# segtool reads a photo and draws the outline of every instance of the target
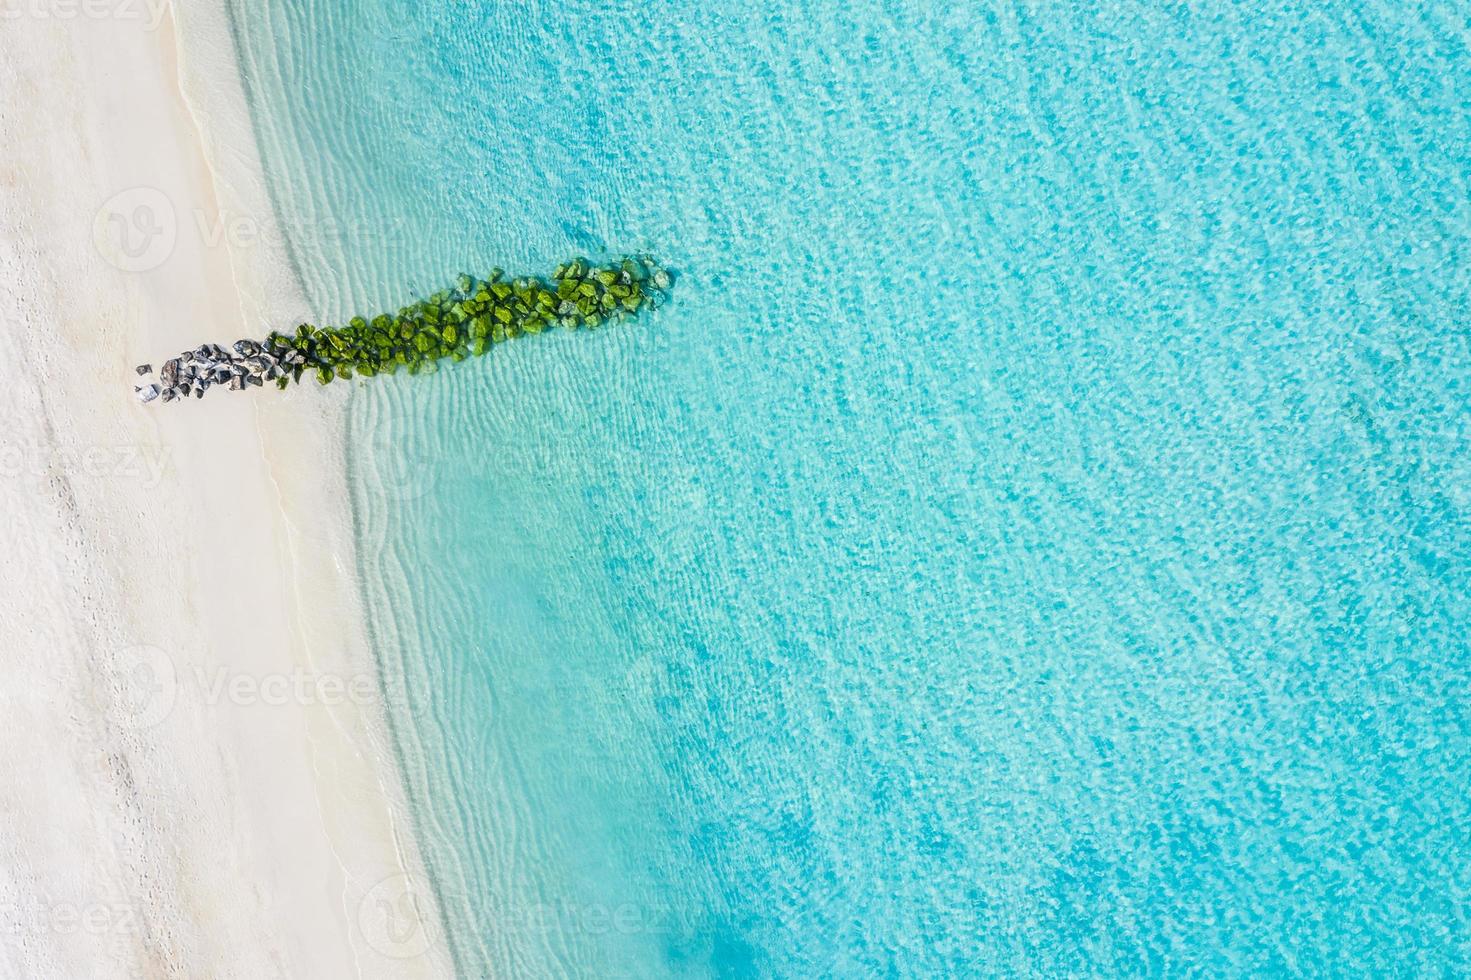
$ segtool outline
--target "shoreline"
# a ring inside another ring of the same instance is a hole
[[[17,728],[3,738],[8,757],[26,760],[0,788],[0,804],[14,821],[0,836],[10,872],[0,879],[0,965],[30,975],[444,975],[448,960],[416,843],[361,613],[342,441],[346,391],[262,392],[157,415],[133,399],[131,367],[198,343],[253,335],[305,313],[264,184],[225,8],[210,4],[169,13],[159,22],[22,17],[7,24],[1,75],[24,111],[0,121],[0,133],[26,157],[0,191],[1,343],[16,447],[0,471],[0,495],[11,515],[0,579],[11,625],[0,629]],[[83,927],[64,927],[75,909]]]

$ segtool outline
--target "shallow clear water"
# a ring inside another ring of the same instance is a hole
[[[304,282],[323,318],[398,306],[468,270],[546,271],[568,255],[648,249],[681,272],[675,303],[634,327],[526,340],[430,378],[376,380],[353,395],[354,499],[373,628],[417,817],[462,973],[522,976],[929,976],[1003,973],[1465,971],[1471,952],[1465,831],[1470,824],[1471,353],[1467,330],[1471,217],[1471,9],[1459,3],[1053,4],[914,2],[389,4],[268,0],[234,11],[267,162]]]

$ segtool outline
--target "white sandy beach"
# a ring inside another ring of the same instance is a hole
[[[0,25],[0,398],[6,422],[0,433],[0,706],[0,975],[36,977],[385,977],[447,975],[450,970],[412,836],[357,604],[340,441],[343,390],[217,392],[189,405],[141,405],[132,397],[133,364],[161,361],[189,346],[259,336],[306,313],[286,271],[261,178],[222,10],[209,3],[158,19],[144,5],[10,4]]]

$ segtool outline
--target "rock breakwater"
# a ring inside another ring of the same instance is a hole
[[[487,353],[495,344],[555,327],[590,329],[632,318],[663,303],[672,287],[672,275],[647,255],[629,256],[601,265],[579,258],[558,267],[549,281],[534,277],[508,279],[499,268],[483,279],[462,274],[455,286],[389,314],[354,318],[345,325],[327,328],[303,323],[291,333],[274,332],[262,341],[239,339],[228,349],[218,344],[205,344],[163,362],[154,381],[152,364],[138,364],[136,373],[146,380],[133,386],[141,402],[197,400],[215,386],[240,391],[274,382],[281,390],[309,375],[320,383],[405,370],[412,374],[434,372],[442,358],[457,361]]]

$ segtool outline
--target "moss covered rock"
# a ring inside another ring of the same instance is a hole
[[[529,276],[506,282],[504,270],[494,269],[482,280],[466,273],[458,276],[455,286],[399,309],[396,315],[380,314],[371,318],[353,317],[344,325],[326,328],[301,323],[292,334],[272,333],[263,344],[267,352],[292,367],[275,380],[281,389],[310,371],[324,385],[335,379],[395,372],[402,365],[414,374],[435,372],[442,357],[457,361],[487,353],[496,343],[559,325],[570,328],[599,326],[611,320],[621,321],[658,306],[672,285],[672,277],[649,256],[628,256],[600,266],[580,257],[558,267],[549,281]]]

